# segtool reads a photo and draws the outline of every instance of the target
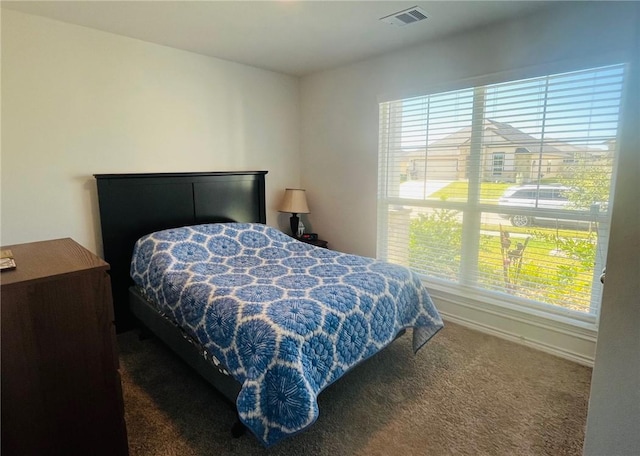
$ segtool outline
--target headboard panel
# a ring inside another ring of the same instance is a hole
[[[131,329],[136,323],[128,308],[128,289],[133,283],[128,275],[133,247],[139,237],[151,232],[174,227],[204,223],[233,221],[266,223],[265,182],[266,171],[249,171],[243,172],[148,173],[144,174],[96,174],[104,255],[104,259],[110,264],[116,328],[120,332]]]

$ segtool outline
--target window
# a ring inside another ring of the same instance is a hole
[[[615,65],[507,82],[380,103],[378,255],[386,260],[408,265],[434,284],[446,285],[448,290],[474,290],[475,295],[487,295],[509,305],[515,304],[594,322],[598,313],[601,294],[600,274],[605,264],[609,225],[608,207],[612,197],[613,172],[616,159],[618,124],[625,65]]]
[[[493,176],[502,176],[503,171],[504,167],[505,154],[503,153],[493,153]]]

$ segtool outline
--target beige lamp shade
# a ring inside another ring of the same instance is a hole
[[[299,189],[287,188],[280,206],[278,210],[281,212],[285,212],[295,214],[305,214],[310,212],[307,204],[305,190],[303,189]]]

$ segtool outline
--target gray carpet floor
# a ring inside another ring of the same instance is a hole
[[[320,416],[311,428],[268,449],[263,448],[251,434],[232,439],[229,428],[235,419],[235,412],[223,398],[156,339],[138,340],[138,334],[133,331],[118,335],[123,390],[130,451],[131,456],[198,455],[426,455],[581,455],[588,404],[591,369],[535,350],[447,322],[445,327],[415,355],[412,351],[410,331],[384,351],[354,369],[319,395]]]

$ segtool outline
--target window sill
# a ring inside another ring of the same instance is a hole
[[[438,309],[445,319],[462,325],[534,348],[588,366],[593,365],[597,335],[597,324],[594,316],[586,315],[579,319],[556,313],[547,312],[523,306],[519,303],[510,303],[506,300],[501,300],[455,284],[447,284],[425,279],[425,283]]]

